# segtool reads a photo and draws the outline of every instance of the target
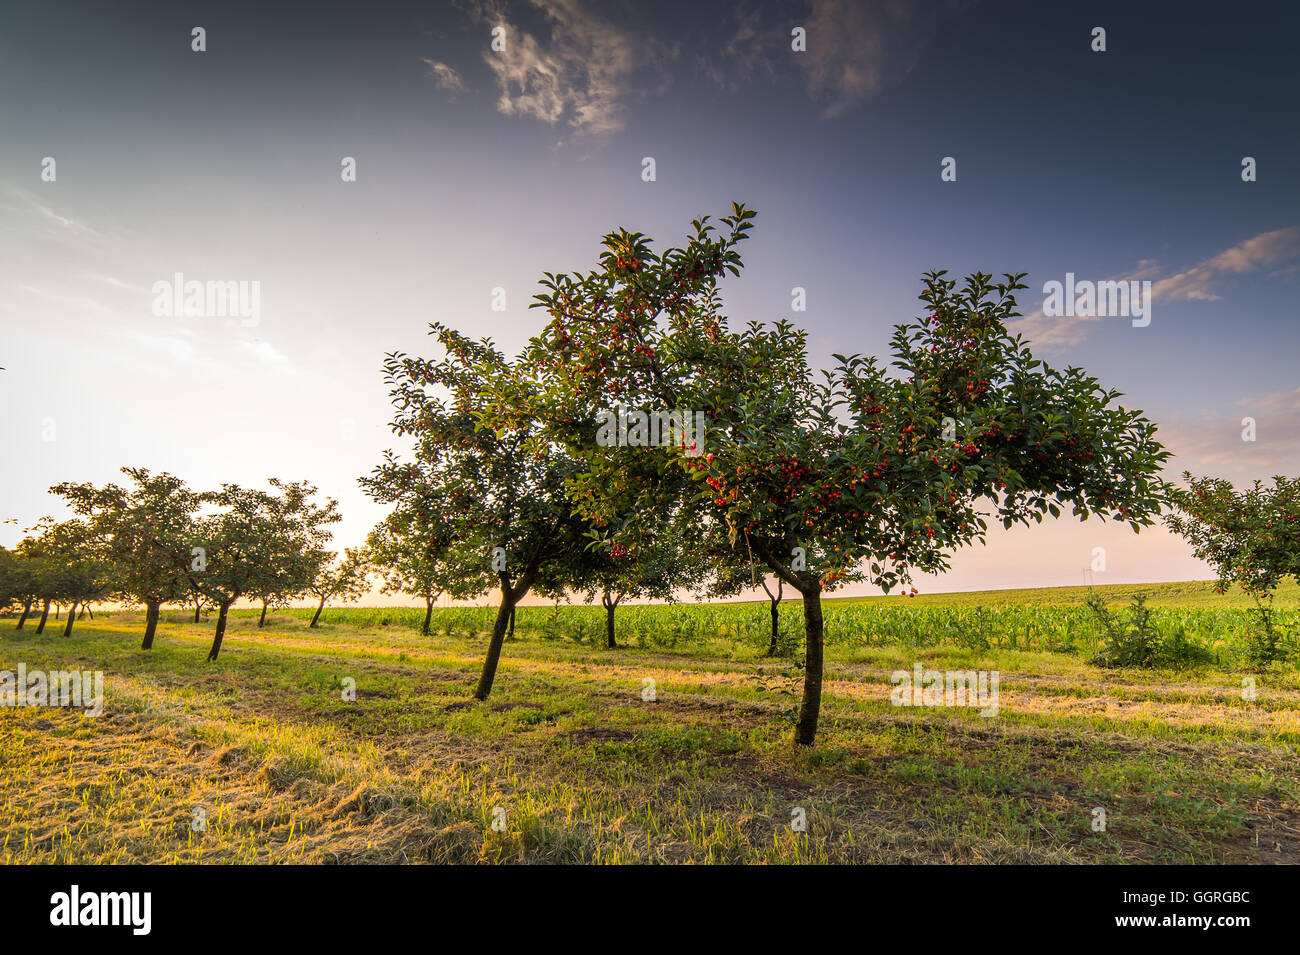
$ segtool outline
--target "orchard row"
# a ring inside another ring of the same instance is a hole
[[[1123,521],[1136,532],[1164,517],[1221,576],[1264,601],[1280,579],[1300,571],[1296,484],[1283,478],[1243,493],[1213,478],[1192,479],[1185,489],[1169,484],[1155,424],[1080,368],[1053,369],[1007,331],[1024,275],[973,274],[960,283],[935,270],[923,276],[920,317],[895,326],[889,360],[838,354],[829,370],[811,368],[804,331],[785,321],[732,327],[723,309],[721,282],[742,272],[741,245],[756,213],[736,204],[727,217],[695,219],[684,245],[657,252],[640,233],[609,232],[593,270],[542,276],[537,332],[514,358],[442,324],[431,325],[437,358],[389,353],[383,367],[394,411],[391,430],[408,448],[391,452],[359,483],[389,513],[361,550],[334,556],[328,549],[328,525],[338,520],[335,502],[314,503],[315,487],[273,481],[270,492],[229,485],[196,495],[174,477],[127,469],[133,488],[59,485],[79,518],[40,527],[5,563],[49,579],[5,588],[0,599],[84,602],[110,592],[145,604],[149,645],[160,603],[189,599],[218,608],[211,660],[217,659],[229,605],[245,596],[271,603],[309,592],[325,600],[362,593],[369,570],[379,571],[385,590],[424,598],[426,631],[436,599],[501,594],[474,698],[487,699],[518,602],[528,594],[600,596],[611,646],[615,607],[626,597],[671,598],[688,592],[725,595],[772,582],[774,650],[777,602],[786,586],[802,598],[804,666],[796,743],[813,743],[820,710],[824,632],[822,594],[859,581],[890,591],[909,584],[914,573],[942,573],[955,549],[983,540],[991,519],[1009,527],[1063,515]],[[695,429],[707,433],[707,454],[686,442],[599,441],[611,408],[690,409]]]

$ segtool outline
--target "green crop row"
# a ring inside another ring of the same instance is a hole
[[[996,649],[1070,653],[1091,657],[1100,651],[1108,636],[1105,622],[1087,606],[923,606],[900,598],[896,601],[826,601],[823,605],[827,645],[857,647],[897,645],[919,648],[947,645],[977,650]],[[656,649],[688,649],[714,639],[765,648],[772,633],[768,603],[755,603],[639,605],[619,606],[616,615],[617,638],[620,645]],[[1188,661],[1208,660],[1223,666],[1246,662],[1260,623],[1256,612],[1246,608],[1214,609],[1149,607],[1143,622],[1161,644],[1189,648]],[[533,606],[518,607],[516,627],[522,637],[594,643],[605,641],[605,613],[602,607],[581,605]],[[424,608],[327,608],[321,622],[362,628],[423,626]],[[497,611],[494,606],[436,608],[433,613],[431,631],[444,636],[474,636],[489,633]],[[781,604],[778,647],[788,654],[800,646],[803,626],[800,602],[787,600]],[[1277,609],[1274,624],[1289,640],[1300,628],[1300,609]],[[279,611],[294,617],[310,617],[311,609]],[[1112,611],[1121,622],[1128,608],[1116,603]]]

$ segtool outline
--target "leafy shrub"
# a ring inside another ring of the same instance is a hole
[[[1153,611],[1146,606],[1146,597],[1140,593],[1132,596],[1126,621],[1110,611],[1101,597],[1094,593],[1087,597],[1087,605],[1104,630],[1102,645],[1092,662],[1099,666],[1110,668],[1130,667],[1179,669],[1203,665],[1212,661],[1213,656],[1203,645],[1189,641],[1181,628],[1167,631],[1163,636],[1152,621]]]
[[[1248,626],[1245,634],[1244,653],[1246,659],[1252,666],[1263,667],[1285,660],[1296,651],[1294,635],[1291,629],[1279,626],[1272,604],[1257,599],[1255,612],[1248,616]]]

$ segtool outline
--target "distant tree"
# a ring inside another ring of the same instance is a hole
[[[35,551],[35,541],[31,538],[26,538],[13,549],[0,548],[0,606],[16,606],[20,611],[16,629],[21,630],[29,617],[33,604],[39,600],[42,589],[41,582],[42,565]]]
[[[1218,590],[1222,593],[1235,584],[1252,596],[1268,597],[1285,578],[1300,579],[1300,480],[1275,475],[1272,488],[1256,480],[1251,487],[1239,493],[1228,479],[1194,476],[1184,471],[1187,488],[1176,488],[1171,495],[1175,511],[1164,518],[1167,526],[1192,544],[1195,556],[1214,567],[1218,576]]]
[[[778,576],[773,576],[777,587],[774,594],[768,583],[767,576],[763,575],[761,579],[761,584],[769,599],[770,605],[771,628],[768,648],[766,652],[766,656],[775,656],[778,650],[779,634],[779,605],[783,597],[784,581]]]
[[[319,604],[309,624],[309,628],[316,628],[322,612],[328,600],[337,599],[345,603],[359,600],[368,591],[371,568],[369,551],[364,548],[346,548],[341,560],[336,553],[329,553],[319,563],[319,570],[307,590],[319,599]]]
[[[306,485],[284,485],[285,506],[280,516],[281,525],[275,535],[280,540],[298,545],[296,550],[286,549],[280,560],[263,564],[247,594],[250,598],[261,601],[262,607],[258,627],[264,627],[268,606],[285,607],[294,599],[309,593],[333,554],[327,547],[329,535],[326,525],[338,522],[337,503],[330,498],[323,509],[315,509],[309,505],[303,506],[293,498],[311,495],[316,490]]]
[[[13,567],[15,563],[15,558],[12,551],[0,545],[0,612],[7,612],[17,603],[17,598],[12,586],[11,579],[13,575]]]
[[[564,582],[572,590],[584,594],[589,603],[598,596],[606,614],[606,648],[616,649],[615,611],[625,598],[672,600],[681,592],[696,589],[703,578],[706,566],[679,533],[681,526],[669,520],[655,528],[643,528],[640,538],[630,546],[621,540],[602,540],[599,531],[592,532],[593,541],[581,558],[570,562],[566,569],[570,577]]]
[[[51,606],[55,606],[57,619],[58,605],[64,598],[66,579],[63,556],[56,551],[54,529],[56,525],[54,518],[47,515],[38,520],[34,526],[26,529],[32,540],[31,553],[35,556],[39,569],[35,580],[39,590],[37,597],[41,611],[34,633],[39,635],[43,633],[49,619]]]
[[[766,565],[751,556],[732,549],[714,558],[714,576],[708,589],[712,597],[731,597],[760,585],[769,600],[770,634],[766,656],[773,657],[779,652],[779,606],[784,596],[784,582],[779,575],[771,574]]]
[[[1170,495],[1175,510],[1165,517],[1166,526],[1192,544],[1194,555],[1214,567],[1218,576],[1217,590],[1222,593],[1235,584],[1254,599],[1261,626],[1258,639],[1251,644],[1250,653],[1255,662],[1262,664],[1284,657],[1281,636],[1274,624],[1272,601],[1277,585],[1289,577],[1300,581],[1300,480],[1274,475],[1271,487],[1258,480],[1248,489],[1238,492],[1228,479],[1194,476],[1184,471],[1185,488],[1175,488]]]
[[[585,544],[582,521],[573,514],[564,482],[575,472],[572,460],[558,448],[534,445],[529,440],[536,424],[517,409],[489,416],[489,399],[505,381],[516,379],[519,369],[487,340],[476,342],[442,325],[430,326],[446,353],[442,359],[427,360],[394,353],[385,362],[386,379],[396,413],[391,430],[414,441],[416,468],[398,462],[391,453],[361,484],[380,503],[402,502],[421,523],[423,533],[442,528],[463,552],[473,554],[498,579],[501,601],[481,675],[473,696],[484,701],[490,692],[512,612],[542,575],[563,579],[562,563],[579,559]]]
[[[278,563],[262,565],[245,597],[262,605],[257,625],[259,629],[265,626],[268,608],[286,608],[294,599],[311,591],[312,586],[329,558],[330,551],[312,548],[291,554],[286,553]],[[292,527],[285,527],[281,531],[287,535],[294,533]]]
[[[73,511],[87,520],[104,544],[106,556],[116,570],[116,596],[126,601],[144,604],[146,615],[142,649],[152,649],[162,604],[183,601],[189,590],[188,568],[192,561],[196,517],[201,498],[179,478],[165,472],[154,475],[144,468],[125,467],[120,470],[132,480],[126,488],[111,483],[99,488],[93,484],[65,482],[50,489],[67,500]]]
[[[26,608],[38,603],[42,611],[34,633],[41,634],[48,619],[51,603],[58,594],[59,578],[59,568],[51,558],[49,542],[45,531],[55,523],[51,517],[44,517],[35,526],[26,530],[27,536],[19,542],[15,550],[25,566],[23,581],[28,591],[23,595]],[[17,629],[22,629],[28,617],[26,611],[19,620]]]
[[[385,491],[378,485],[369,485],[371,492],[382,496],[389,493],[388,488],[397,489],[397,496],[389,499],[395,508],[369,535],[367,544],[373,566],[380,576],[382,593],[403,594],[423,600],[426,610],[421,631],[425,636],[430,633],[433,608],[444,593],[455,599],[468,599],[487,592],[495,578],[482,554],[470,552],[471,546],[455,540],[456,526],[430,520],[437,509],[437,487],[421,461],[398,464],[390,461],[394,469],[384,473]]]
[[[106,542],[96,527],[88,521],[75,518],[60,522],[45,520],[40,524],[43,551],[47,561],[46,600],[67,601],[68,609],[63,636],[70,636],[77,618],[78,608],[86,602],[102,599],[116,589],[116,569],[109,559]],[[44,615],[36,633],[43,633]]]
[[[15,552],[0,545],[0,612],[7,612],[16,605],[22,605],[17,585],[19,566],[19,558]]]
[[[197,536],[202,551],[190,573],[192,582],[218,609],[216,629],[208,660],[217,660],[226,629],[230,605],[264,585],[269,569],[292,568],[288,573],[306,572],[302,554],[313,549],[319,550],[327,534],[326,525],[339,521],[336,502],[328,499],[323,508],[312,501],[316,488],[306,482],[288,483],[271,478],[272,493],[225,483],[219,491],[203,493],[202,501],[219,509],[199,519]]]
[[[198,586],[196,578],[187,582],[187,593],[185,601],[186,606],[192,605],[194,610],[193,615],[193,623],[197,624],[201,622],[202,616],[210,612],[213,606],[211,602]]]
[[[277,607],[288,607],[290,596],[280,591],[259,587],[247,593],[245,597],[254,602],[260,602],[261,607],[257,625],[259,629],[264,628],[269,607],[273,604]]]

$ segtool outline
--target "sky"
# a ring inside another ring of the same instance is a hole
[[[1300,289],[1300,71],[1293,49],[1300,13],[1293,5],[1081,4],[938,2],[522,2],[331,4],[10,2],[0,7],[0,522],[0,544],[11,546],[40,515],[66,513],[47,489],[58,481],[113,481],[124,464],[174,472],[196,487],[308,478],[342,507],[336,544],[356,545],[385,513],[356,484],[397,441],[380,364],[388,351],[433,354],[427,324],[442,321],[515,352],[543,323],[528,304],[542,273],[593,267],[602,235],[620,226],[677,245],[695,216],[727,214],[734,199],[759,212],[742,274],[722,286],[731,322],[792,320],[808,330],[812,361],[826,365],[834,352],[886,355],[893,326],[917,317],[923,272],[1028,272],[1016,328],[1049,363],[1082,366],[1154,419],[1173,457],[1169,473],[1217,474],[1241,483],[1300,470],[1297,293]],[[1080,584],[1101,546],[1107,567],[1088,578],[1104,584],[1213,577],[1183,543],[1158,526],[1143,531],[1065,518],[1028,529],[991,530],[987,542],[956,554],[949,574],[918,581],[921,592]],[[1150,282],[1150,319],[1045,315],[1045,282],[1128,280]],[[155,283],[183,281],[257,283],[257,315],[159,315]],[[793,288],[806,290],[806,311],[792,312]]]

